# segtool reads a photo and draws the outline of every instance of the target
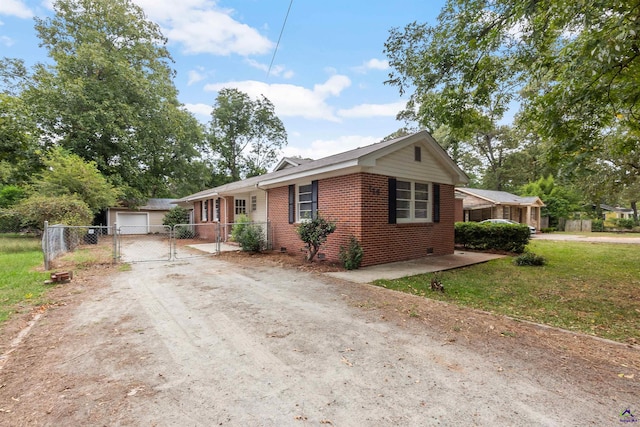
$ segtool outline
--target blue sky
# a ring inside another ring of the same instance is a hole
[[[179,99],[202,123],[208,122],[210,111],[218,90],[224,87],[235,87],[254,97],[262,94],[271,100],[288,133],[289,144],[282,154],[317,158],[376,142],[401,127],[403,123],[395,120],[396,113],[403,108],[407,95],[401,98],[396,88],[383,84],[389,72],[383,46],[392,27],[401,27],[413,21],[433,23],[445,1],[405,0],[322,0],[294,0],[270,74],[266,74],[291,0],[239,0],[233,1],[191,0],[133,0],[146,11],[148,18],[159,24],[169,41],[168,47],[175,61],[173,66],[177,73],[175,84],[180,92]],[[30,65],[47,60],[45,51],[39,48],[33,25],[33,18],[50,16],[52,12],[51,0],[0,0],[0,56],[22,58]]]

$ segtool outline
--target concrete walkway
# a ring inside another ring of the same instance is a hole
[[[503,258],[504,255],[489,254],[477,252],[455,251],[455,254],[440,256],[432,256],[414,260],[390,263],[361,268],[362,269],[340,272],[331,272],[325,273],[326,275],[358,283],[369,283],[379,279],[392,279],[421,274],[448,270],[489,261],[494,259]]]

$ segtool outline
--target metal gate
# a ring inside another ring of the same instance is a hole
[[[125,225],[109,227],[98,227],[92,226],[72,227],[64,225],[49,226],[46,222],[43,238],[43,251],[45,255],[45,268],[49,269],[50,262],[65,253],[85,248],[100,249],[112,254],[113,262],[169,261],[214,255],[224,251],[233,251],[241,249],[239,245],[230,241],[235,224],[210,223],[206,224],[180,224],[172,227],[161,225]],[[266,249],[271,248],[271,229],[268,223],[250,223],[259,227],[264,236]]]

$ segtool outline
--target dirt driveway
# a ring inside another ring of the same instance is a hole
[[[532,325],[366,285],[336,280],[315,272],[280,266],[262,258],[224,259],[218,257],[176,262],[134,264],[131,271],[106,270],[77,273],[75,280],[52,291],[52,302],[22,342],[10,344],[23,325],[19,317],[3,329],[1,353],[6,355],[0,369],[0,425],[23,426],[31,425],[246,426],[589,425],[619,425],[625,408],[640,416],[640,353],[639,349]]]

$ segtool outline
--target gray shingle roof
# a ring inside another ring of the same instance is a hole
[[[466,188],[457,188],[457,190],[463,193],[482,198],[497,204],[535,204],[540,199],[536,196],[528,196],[524,197],[515,195],[514,194],[502,191]]]
[[[173,203],[177,199],[163,198],[149,198],[145,206],[142,206],[138,209],[145,210],[169,210],[177,206]]]
[[[259,183],[289,176],[290,175],[308,172],[311,173],[315,170],[357,160],[364,156],[377,152],[407,139],[421,135],[426,137],[428,134],[425,130],[415,134],[401,137],[368,145],[326,157],[316,160],[312,160],[295,167],[290,167],[255,177],[245,179],[220,186],[193,194],[178,200],[178,202],[184,202],[196,200],[217,194],[223,193],[227,193],[256,186]],[[444,155],[450,162],[451,167],[456,169],[463,176],[465,175],[446,154],[442,148],[436,143],[436,149],[441,150]]]

